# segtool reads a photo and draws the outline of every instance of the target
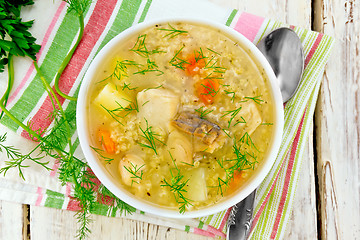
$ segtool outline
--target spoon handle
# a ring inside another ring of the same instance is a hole
[[[256,191],[255,189],[252,193],[243,200],[235,205],[233,207],[230,213],[229,219],[228,220],[228,224],[227,239],[230,240],[243,240],[247,239],[252,223],[252,216]]]

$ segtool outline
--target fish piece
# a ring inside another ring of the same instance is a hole
[[[208,152],[213,152],[214,149],[224,144],[224,140],[222,142],[223,134],[220,127],[214,123],[207,120],[201,118],[197,115],[193,113],[189,112],[183,112],[171,123],[180,130],[193,136],[196,140],[200,140],[201,143],[206,145],[206,149],[208,149]],[[195,149],[200,150],[204,150],[203,146],[196,146],[195,142]]]
[[[179,102],[179,97],[171,91],[163,89],[147,89],[138,93],[137,98],[139,109],[138,117],[140,121],[140,126],[145,129],[147,120],[148,124],[154,128],[157,133],[163,134],[169,132],[169,127],[171,120],[176,115]]]

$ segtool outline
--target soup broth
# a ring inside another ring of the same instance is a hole
[[[95,154],[115,179],[133,195],[150,203],[173,209],[177,209],[181,212],[203,208],[219,201],[240,189],[261,165],[273,137],[274,106],[269,83],[263,69],[259,67],[245,48],[218,30],[201,25],[174,22],[166,24],[155,25],[130,37],[121,43],[104,64],[93,81],[88,102],[88,117],[92,148]]]

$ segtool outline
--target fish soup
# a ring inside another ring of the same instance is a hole
[[[220,201],[233,194],[244,186],[265,158],[274,136],[274,105],[269,81],[264,71],[253,58],[247,49],[218,30],[196,24],[172,22],[173,23],[155,25],[129,37],[121,43],[104,64],[93,80],[87,105],[88,109],[88,119],[91,142],[91,148],[110,174],[129,192],[138,198],[155,205],[177,210],[182,213],[186,211],[200,209]]]

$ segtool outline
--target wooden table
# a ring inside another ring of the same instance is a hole
[[[325,71],[314,119],[314,127],[307,146],[307,150],[304,156],[302,169],[292,215],[285,239],[360,239],[360,190],[359,186],[360,172],[359,164],[360,160],[360,92],[359,88],[360,66],[360,2],[355,0],[287,0],[283,1],[253,0],[210,0],[220,6],[227,6],[329,34],[337,39],[336,45]],[[23,205],[0,201],[0,239],[73,239],[77,228],[73,213],[61,210]],[[94,216],[94,221],[91,225],[92,233],[90,239],[207,239],[208,238],[160,226],[134,221]]]

